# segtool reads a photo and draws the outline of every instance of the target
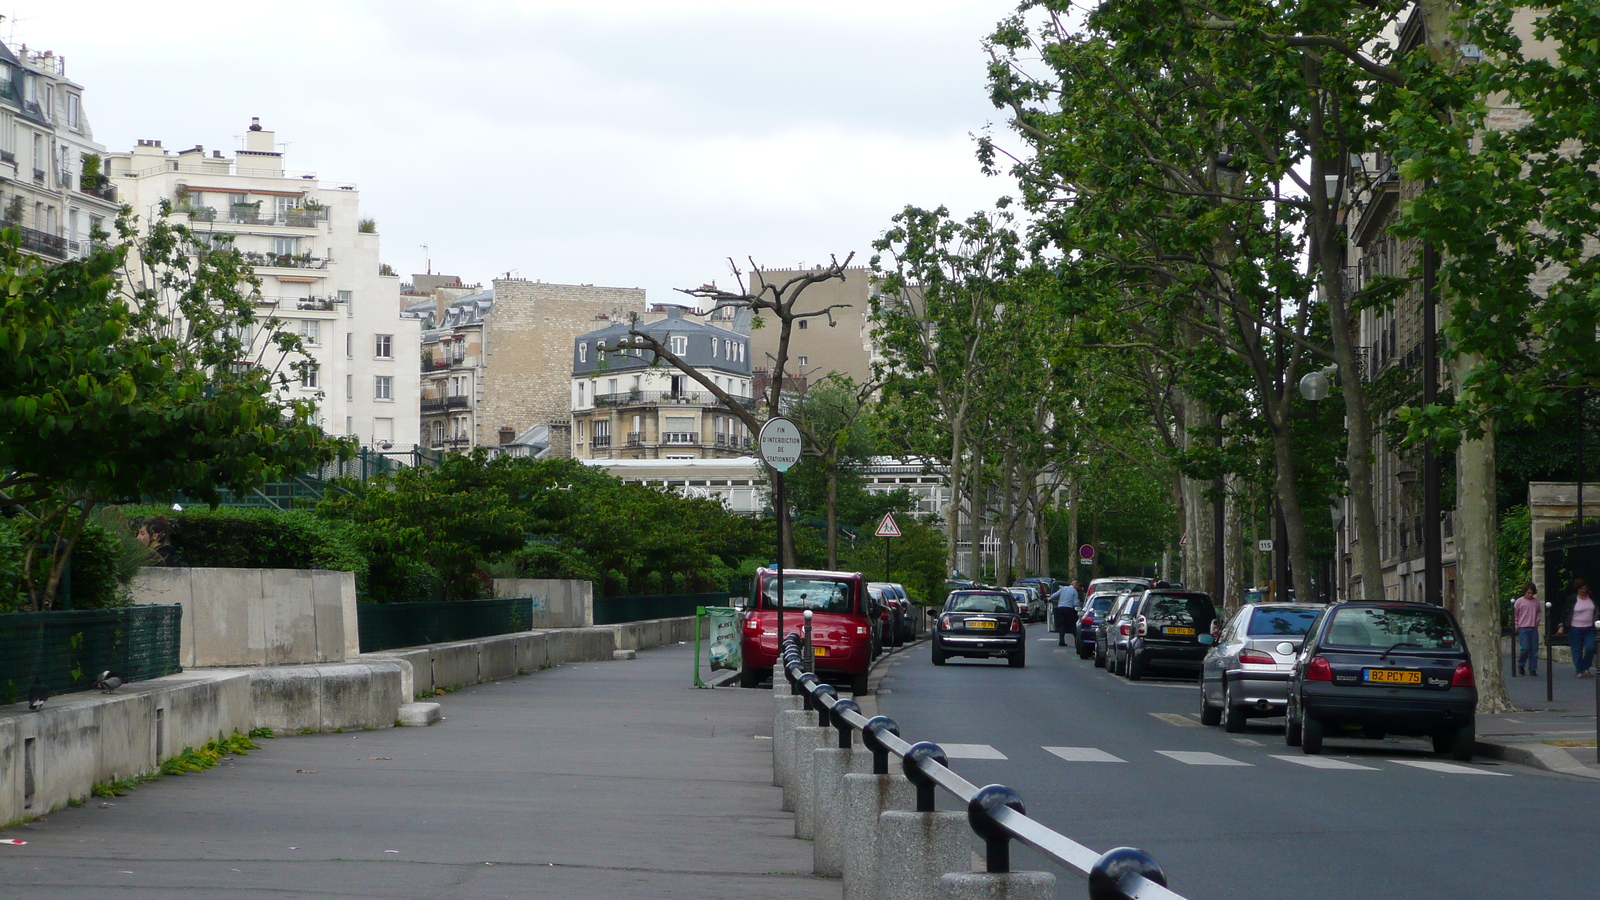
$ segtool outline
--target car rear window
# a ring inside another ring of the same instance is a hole
[[[1157,595],[1150,598],[1141,614],[1147,619],[1156,620],[1182,625],[1198,625],[1206,628],[1215,617],[1214,607],[1208,597],[1196,596],[1179,596]]]
[[[852,583],[847,581],[785,575],[783,579],[783,609],[812,610],[817,612],[848,613],[852,611]],[[765,600],[763,607],[770,609],[776,609],[776,577],[769,577],[762,582]]]
[[[1459,649],[1459,642],[1454,622],[1445,610],[1436,608],[1349,607],[1335,611],[1327,632],[1326,643],[1337,646],[1387,649],[1398,645],[1428,650]]]
[[[1093,588],[1096,591],[1105,591],[1119,593],[1127,591],[1141,590],[1146,586],[1142,583],[1129,581],[1107,581],[1094,583]]]
[[[1305,635],[1320,611],[1313,609],[1287,609],[1266,607],[1255,610],[1250,620],[1247,633],[1250,637],[1284,636]]]
[[[1010,606],[1007,597],[990,594],[954,594],[949,599],[946,611],[989,613],[1003,613],[1010,612]]]
[[[1094,613],[1102,613],[1108,610],[1116,602],[1116,597],[1111,595],[1101,595],[1093,598],[1091,608]]]

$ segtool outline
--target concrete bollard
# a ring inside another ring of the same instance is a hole
[[[858,734],[853,734],[854,746],[850,749],[838,749],[836,739],[827,747],[814,751],[813,776],[814,805],[813,810],[814,874],[825,877],[841,877],[843,872],[843,834],[845,811],[844,776],[853,772],[871,771],[871,753],[859,747]]]
[[[783,713],[791,711],[799,711],[803,709],[803,698],[786,694],[777,694],[774,698],[774,708],[772,732],[773,742],[773,775],[772,784],[780,787],[783,783],[781,775],[783,766],[781,749],[784,745],[782,733],[784,726]]]
[[[904,775],[896,773],[882,775],[851,773],[844,776],[842,790],[844,803],[841,836],[843,863],[843,900],[879,900],[883,896],[879,873],[880,816],[887,809],[914,809],[916,804],[916,789]],[[870,770],[871,752],[864,750],[857,755],[865,757]]]
[[[891,809],[881,814],[879,824],[879,875],[882,880],[881,900],[924,900],[937,894],[945,873],[971,871],[971,851],[967,843],[971,832],[966,812],[909,812]]]
[[[1053,900],[1057,878],[1052,873],[1036,871],[1003,873],[971,873],[967,872],[947,873],[941,877],[936,897],[940,900]]]
[[[795,744],[797,730],[815,722],[815,713],[803,709],[784,711],[778,715],[779,723],[774,734],[774,747],[776,768],[783,794],[781,810],[795,811]]]
[[[837,744],[836,731],[830,727],[819,727],[814,725],[795,729],[795,766],[791,782],[793,789],[795,820],[794,837],[809,840],[814,838],[814,812],[816,804],[816,790],[814,781],[815,765],[815,751]]]

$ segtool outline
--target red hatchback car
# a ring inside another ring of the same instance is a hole
[[[811,610],[815,668],[820,677],[847,681],[855,694],[866,694],[872,654],[870,600],[862,574],[814,570],[786,570],[783,575],[783,629],[790,634],[804,629],[804,611]],[[778,655],[778,590],[776,570],[764,568],[757,570],[753,595],[741,621],[742,686],[753,688],[769,675]]]

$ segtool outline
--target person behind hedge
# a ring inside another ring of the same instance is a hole
[[[1531,582],[1527,582],[1522,595],[1514,600],[1512,607],[1513,621],[1517,636],[1516,675],[1537,675],[1538,659],[1538,632],[1542,619],[1542,608],[1537,596],[1537,587]]]
[[[140,521],[136,534],[137,539],[149,549],[153,558],[147,565],[156,566],[170,566],[175,551],[170,543],[171,523],[165,516],[153,516]]]
[[[1572,657],[1577,677],[1591,677],[1596,645],[1595,640],[1596,606],[1585,579],[1580,578],[1573,581],[1575,594],[1569,602],[1558,633],[1564,632],[1568,634]]]

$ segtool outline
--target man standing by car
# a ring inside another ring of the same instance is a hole
[[[1078,614],[1078,608],[1081,602],[1081,595],[1076,582],[1068,582],[1054,594],[1055,608],[1055,629],[1058,634],[1058,646],[1065,646],[1065,636],[1075,624]]]

